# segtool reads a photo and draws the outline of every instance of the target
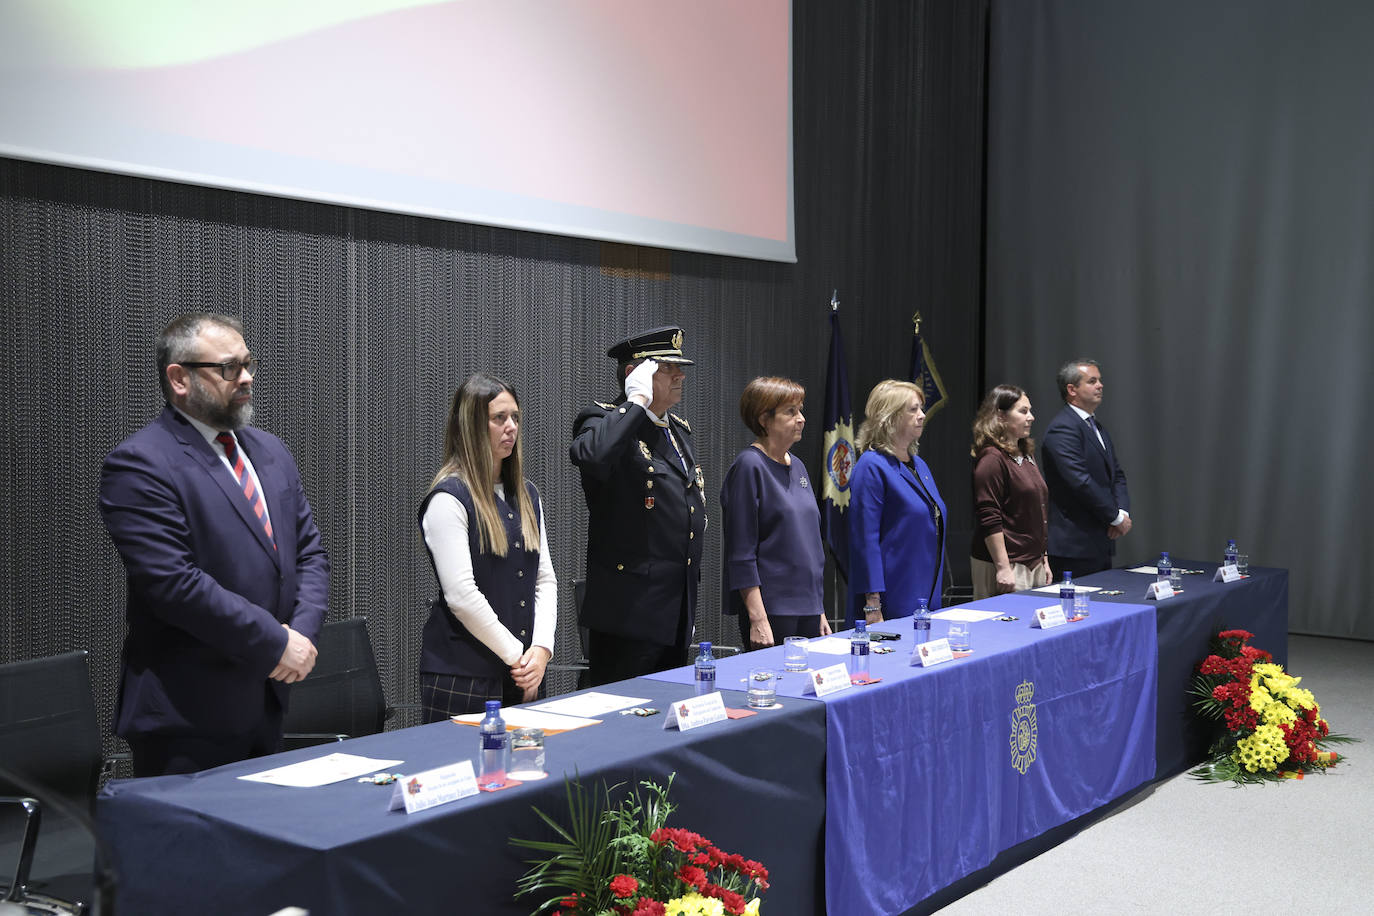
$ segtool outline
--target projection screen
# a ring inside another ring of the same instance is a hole
[[[0,7],[0,155],[176,181],[529,230],[781,261],[795,261],[792,189],[790,0],[655,2],[648,0],[240,0],[233,4],[193,4],[168,0],[9,0]]]

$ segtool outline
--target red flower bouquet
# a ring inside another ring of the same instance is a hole
[[[704,837],[689,830],[665,826],[675,806],[666,800],[672,777],[665,788],[646,781],[614,803],[620,785],[590,793],[576,780],[566,782],[571,824],[564,827],[536,808],[535,813],[559,838],[553,841],[514,839],[512,844],[548,854],[548,858],[531,861],[532,868],[518,881],[517,896],[551,892],[534,913],[567,916],[758,916],[762,894],[768,889],[768,871],[762,864],[721,850]]]
[[[1301,779],[1305,773],[1324,771],[1340,758],[1325,745],[1354,741],[1347,736],[1332,734],[1311,691],[1298,686],[1302,679],[1288,675],[1280,665],[1274,664],[1270,653],[1247,644],[1254,635],[1244,630],[1221,630],[1211,641],[1212,652],[1198,666],[1190,691],[1200,715],[1219,722],[1222,730],[1211,746],[1207,761],[1190,773],[1204,780],[1241,784],[1291,778]]]

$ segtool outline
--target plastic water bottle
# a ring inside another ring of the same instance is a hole
[[[716,664],[712,651],[712,644],[708,641],[701,641],[699,645],[699,652],[694,664],[695,689],[696,695],[706,695],[716,690]]]
[[[1168,551],[1162,551],[1157,566],[1157,581],[1167,581],[1171,578],[1172,566]]]
[[[1065,620],[1074,618],[1074,599],[1075,589],[1073,584],[1071,571],[1065,570],[1060,587],[1060,603]]]
[[[484,788],[496,788],[505,784],[510,750],[510,736],[506,729],[505,721],[501,716],[501,701],[489,700],[485,704],[485,716],[480,724],[480,748],[478,786]]]
[[[1238,551],[1235,539],[1228,539],[1224,554],[1223,565],[1233,566],[1237,565]]]
[[[928,599],[924,598],[918,598],[916,608],[913,614],[913,625],[915,642],[917,645],[930,641],[931,621]]]
[[[866,620],[860,618],[856,623],[855,630],[851,637],[850,654],[850,676],[860,676],[867,679],[869,672],[870,637],[868,633]]]

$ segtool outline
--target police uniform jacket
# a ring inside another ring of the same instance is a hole
[[[672,413],[668,421],[682,454],[681,458],[646,409],[632,402],[597,403],[582,411],[575,421],[570,458],[579,469],[589,514],[585,597],[579,622],[591,630],[671,646],[690,639],[699,584],[704,532],[707,524],[704,479],[692,446],[690,425]],[[677,630],[684,596],[687,610],[686,632]]]

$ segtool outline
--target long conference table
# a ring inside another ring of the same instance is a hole
[[[1183,594],[1159,603],[1141,600],[1151,577],[1116,569],[1080,580],[1080,584],[1124,591],[1116,599],[1096,593],[1090,618],[1044,631],[1029,627],[1033,609],[1056,601],[1050,594],[1019,593],[966,605],[1019,619],[972,623],[973,654],[930,668],[912,667],[910,621],[891,621],[876,628],[901,634],[893,653],[873,656],[870,670],[881,682],[817,698],[802,696],[802,676],[783,675],[777,708],[684,732],[662,729],[663,718],[610,714],[598,725],[547,738],[551,778],[409,814],[386,810],[392,787],[348,782],[294,790],[237,778],[333,751],[405,761],[392,769],[412,773],[475,757],[476,731],[442,722],[226,766],[194,775],[111,782],[98,803],[97,820],[118,876],[120,912],[266,914],[290,905],[324,913],[528,914],[541,899],[511,897],[529,856],[509,843],[510,837],[551,838],[532,808],[566,820],[564,774],[593,785],[673,780],[674,823],[767,865],[772,873],[765,913],[900,914],[987,873],[1017,850],[1073,825],[1150,780],[1175,774],[1200,758],[1203,738],[1187,709],[1186,685],[1211,633],[1223,626],[1250,629],[1259,645],[1286,662],[1287,572],[1253,568],[1248,579],[1227,585],[1188,575]],[[692,693],[690,668],[598,688],[662,708]],[[763,663],[781,667],[781,648],[720,660],[717,678],[728,707],[744,707],[746,669]],[[813,666],[845,660],[815,654]]]

